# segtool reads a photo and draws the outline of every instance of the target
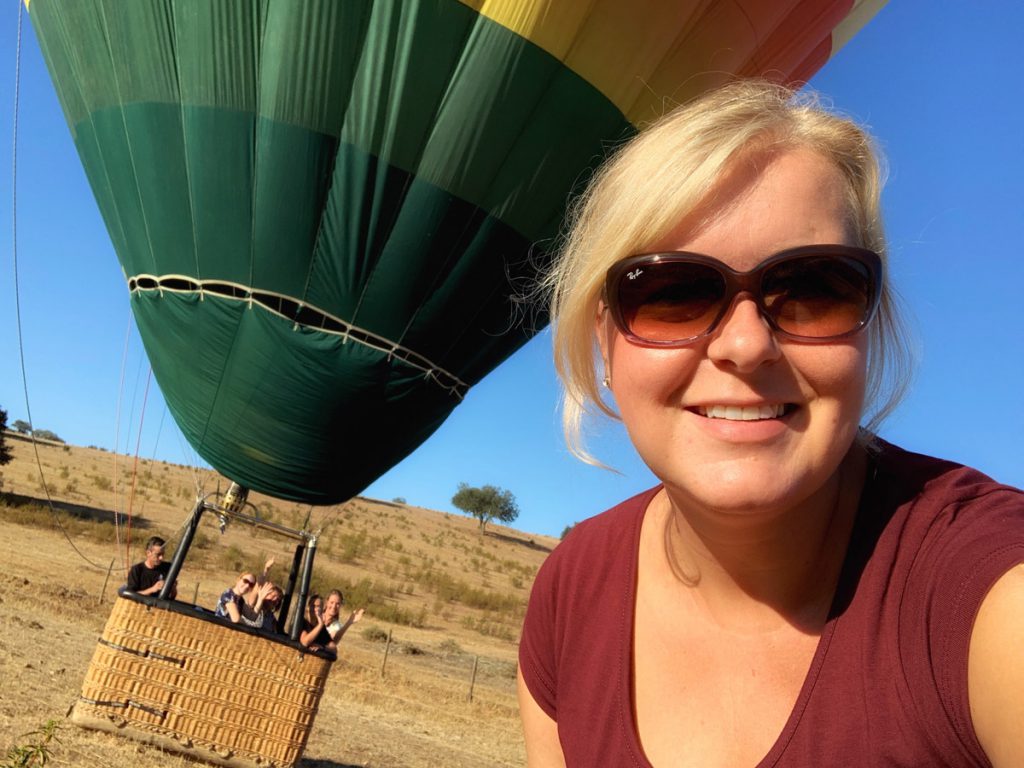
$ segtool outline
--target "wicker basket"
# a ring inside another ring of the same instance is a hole
[[[282,636],[270,636],[212,617],[207,613],[181,604],[165,603],[134,596],[118,598],[98,643],[71,720],[80,726],[113,732],[215,764],[244,767],[281,768],[295,766],[302,755],[332,662],[327,656],[310,653]]]

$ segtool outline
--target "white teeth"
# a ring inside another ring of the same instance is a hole
[[[736,406],[715,405],[704,407],[698,407],[697,411],[700,415],[710,418],[747,421],[776,418],[783,415],[785,411],[785,404],[749,406],[742,407]]]

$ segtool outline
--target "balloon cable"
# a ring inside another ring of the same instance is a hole
[[[156,461],[157,452],[161,435],[166,418],[167,412],[167,407],[165,402],[161,415],[153,445],[152,452],[150,456],[150,461]]]
[[[107,566],[92,561],[76,546],[62,523],[55,507],[45,478],[34,431],[31,410],[24,351],[24,342],[21,317],[17,248],[17,153],[20,77],[20,64],[23,18],[23,4],[18,1],[17,43],[16,47],[12,142],[12,252],[15,305],[19,352],[22,380],[26,411],[29,424],[31,441],[40,478],[40,484],[46,496],[49,509],[58,527],[72,548],[87,564],[101,571],[107,571]]]
[[[203,495],[203,481],[198,468],[199,458],[192,448],[188,443],[179,429],[176,432],[179,445],[188,467],[192,472],[192,478],[195,496],[197,500]]]
[[[135,451],[127,513],[127,518],[125,538],[125,563],[130,563],[132,513],[138,474],[138,465],[145,411],[149,388],[152,377],[152,369],[150,366],[140,412],[140,418]]]
[[[119,453],[118,448],[120,437],[120,427],[125,377],[132,325],[132,315],[129,307],[127,325],[123,350],[116,409],[114,449],[112,453],[113,467],[113,478],[112,487],[113,491],[112,508],[115,526],[115,551],[121,551],[121,512],[118,504],[119,478],[118,467]],[[126,570],[129,566],[127,560],[123,565]]]

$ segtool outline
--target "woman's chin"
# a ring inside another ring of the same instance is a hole
[[[665,481],[670,498],[682,512],[701,510],[726,516],[753,519],[765,515],[773,515],[792,507],[821,487],[821,478],[793,477],[780,468],[762,465],[753,468],[748,466],[732,468],[718,467],[708,470],[698,477],[691,477],[682,482]]]

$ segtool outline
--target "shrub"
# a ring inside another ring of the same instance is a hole
[[[516,641],[516,633],[506,625],[486,618],[479,618],[472,616],[466,616],[463,620],[463,625],[468,629],[475,631],[484,636],[496,638],[507,641]]]
[[[237,545],[233,544],[220,552],[219,559],[220,566],[228,571],[239,572],[244,568],[247,561],[246,556]]]
[[[386,642],[388,638],[388,632],[381,628],[376,626],[367,626],[362,632],[362,637],[369,642]]]
[[[355,534],[342,534],[340,538],[341,540],[341,552],[338,557],[341,562],[345,563],[352,562],[364,557],[372,556],[375,547],[370,545],[367,534],[364,529]]]
[[[424,627],[426,622],[426,611],[425,607],[416,612],[403,608],[391,603],[384,603],[374,606],[373,611],[374,617],[387,622],[394,624],[419,628]]]
[[[460,655],[464,653],[463,649],[459,645],[453,638],[447,638],[441,642],[438,649],[445,655]]]
[[[425,655],[425,651],[417,645],[410,643],[399,643],[396,647],[396,651],[401,654],[417,656],[418,655]]]

